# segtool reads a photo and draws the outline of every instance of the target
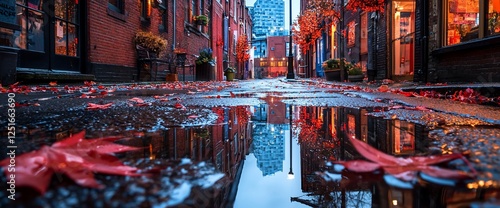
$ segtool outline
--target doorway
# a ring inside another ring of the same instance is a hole
[[[415,52],[415,0],[411,1],[393,1],[392,6],[392,29],[391,33],[392,41],[392,79],[413,79],[414,70]]]

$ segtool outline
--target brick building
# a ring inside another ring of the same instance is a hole
[[[289,36],[268,36],[263,43],[265,47],[262,51],[267,51],[265,57],[256,57],[254,60],[256,71],[256,77],[272,77],[285,76],[287,72],[288,61],[289,43]],[[258,47],[256,50],[260,50]]]
[[[338,10],[345,16],[344,21],[327,30],[324,34],[304,56],[301,65],[307,68],[307,77],[321,76],[321,63],[328,58],[345,58],[351,62],[361,63],[369,80],[378,79],[408,80],[419,82],[498,82],[500,78],[500,61],[496,58],[500,53],[500,4],[499,0],[479,1],[461,1],[457,0],[435,1],[422,0],[402,1],[385,0],[383,12],[348,11],[339,6]],[[335,5],[341,5],[348,0],[337,0]],[[341,36],[334,31],[342,31],[345,36]],[[301,1],[301,9],[305,8],[306,3]]]
[[[94,79],[101,81],[129,82],[142,80],[137,62],[137,55],[133,38],[137,31],[150,31],[163,37],[168,41],[168,47],[164,58],[172,63],[174,47],[181,47],[187,50],[188,79],[193,79],[194,60],[200,49],[207,47],[213,49],[216,62],[214,79],[223,80],[223,68],[235,63],[235,42],[238,35],[247,33],[251,34],[251,21],[243,0],[220,1],[216,0],[178,1],[121,0],[105,1],[63,1],[59,0],[37,1],[16,1],[10,0],[2,10],[2,14],[10,14],[0,17],[0,53],[2,53],[2,66],[13,68],[14,76],[6,75],[2,71],[2,84],[11,83],[16,80],[15,75],[21,79],[43,79],[48,77],[56,79],[58,74],[63,79]],[[195,24],[193,17],[201,14],[209,16],[209,24],[205,26]],[[165,72],[160,69],[159,80],[163,80]],[[14,64],[6,65],[7,61],[11,62],[17,60]],[[26,76],[38,74],[42,76]]]

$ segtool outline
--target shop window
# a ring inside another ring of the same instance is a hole
[[[109,0],[108,3],[108,8],[113,11],[121,14],[124,14],[124,0]]]
[[[460,43],[465,42],[479,38],[479,32],[480,18],[479,9],[480,5],[479,0],[448,0],[445,6],[447,8],[446,15],[446,24],[447,32],[446,45],[451,45]]]
[[[496,35],[500,34],[500,0],[491,0],[489,1],[487,18],[488,18],[487,25],[487,35]]]
[[[55,41],[55,54],[59,55],[74,56],[78,56],[78,51],[79,45],[78,40],[79,28],[77,16],[77,1],[70,1],[56,0],[54,5],[55,9],[55,16],[56,20],[55,27]]]

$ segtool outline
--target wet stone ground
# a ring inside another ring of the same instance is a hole
[[[270,105],[270,98],[275,99],[289,106],[304,107],[320,107],[326,109],[364,109],[370,118],[387,121],[403,121],[423,126],[427,134],[424,149],[417,152],[421,155],[444,154],[459,152],[465,153],[479,174],[477,179],[468,183],[472,188],[485,187],[495,190],[500,190],[500,112],[499,107],[465,104],[447,100],[407,97],[396,94],[368,91],[356,86],[328,83],[316,80],[293,82],[285,82],[281,79],[270,79],[225,83],[194,83],[183,85],[152,85],[108,86],[93,93],[89,94],[93,87],[82,87],[70,92],[60,89],[59,93],[41,92],[19,93],[15,100],[21,105],[16,110],[16,140],[19,154],[38,149],[43,145],[49,145],[74,133],[86,130],[88,138],[93,138],[118,135],[127,138],[143,139],[149,135],[160,135],[164,132],[176,128],[201,128],[223,122],[230,122],[220,117],[220,109],[228,109],[232,107]],[[233,180],[219,171],[213,163],[215,159],[203,161],[193,161],[186,159],[159,157],[155,161],[135,155],[119,154],[125,164],[148,171],[161,173],[151,177],[112,176],[101,174],[96,175],[97,180],[107,187],[102,190],[83,188],[76,185],[63,175],[57,175],[52,178],[50,188],[43,197],[27,189],[18,190],[23,201],[14,205],[21,207],[75,207],[84,204],[94,207],[160,207],[180,205],[200,207],[204,200],[214,201],[214,197]],[[3,118],[0,122],[2,129],[2,150],[6,152],[7,121]],[[88,110],[88,103],[105,104],[112,103],[108,109]],[[13,204],[5,196],[6,192],[2,191],[0,195],[0,207]],[[6,112],[6,93],[1,93],[0,111]],[[5,184],[7,179],[2,176],[0,183]],[[456,168],[466,168],[461,164],[457,164]],[[125,144],[132,144],[132,141],[121,141]],[[185,189],[190,189],[186,196]]]

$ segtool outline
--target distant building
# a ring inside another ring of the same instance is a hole
[[[257,37],[264,36],[268,36],[272,35],[274,36],[281,35],[285,34],[284,28],[285,24],[284,13],[284,0],[257,0],[252,8],[250,13],[254,24],[253,27],[253,32]]]

